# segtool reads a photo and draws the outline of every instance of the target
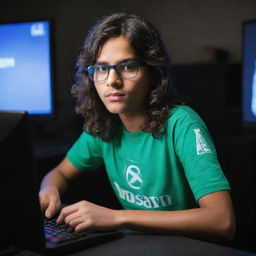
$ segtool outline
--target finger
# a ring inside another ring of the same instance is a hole
[[[45,213],[45,211],[47,208],[47,201],[43,199],[40,199],[40,206],[42,213]]]
[[[48,206],[45,212],[45,216],[48,218],[51,218],[57,211],[57,200],[56,198],[52,198],[50,201]]]
[[[68,223],[69,226],[75,229],[76,227],[77,226],[86,220],[83,219],[85,218],[78,217],[73,219]]]
[[[74,211],[76,212],[73,212],[66,216],[64,220],[62,220],[66,223],[64,224],[70,225],[70,223],[74,220],[78,218],[81,218],[81,215],[78,214],[78,211]]]
[[[77,209],[75,205],[72,205],[65,207],[61,210],[60,214],[57,219],[56,221],[57,223],[61,223],[64,222],[65,218],[69,215],[77,211]]]
[[[91,223],[89,221],[85,221],[85,220],[81,222],[74,227],[75,231],[75,232],[79,232],[84,231],[84,230],[89,231],[93,230]]]
[[[40,207],[42,212],[46,212],[45,211],[48,205],[49,200],[47,196],[43,195],[40,193],[39,194],[39,199]]]

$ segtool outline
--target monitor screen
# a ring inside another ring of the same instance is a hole
[[[252,21],[247,21],[243,23],[243,85],[242,89],[243,95],[243,121],[244,125],[249,126],[256,126],[256,20],[250,20]]]
[[[32,115],[49,115],[53,114],[53,98],[51,54],[51,24],[50,20],[41,20],[43,21],[23,22],[4,24],[0,24],[0,110],[7,110],[26,111]]]

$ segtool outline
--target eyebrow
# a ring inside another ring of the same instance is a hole
[[[134,61],[134,62],[138,61],[136,62],[140,61],[136,58],[126,58],[128,59],[124,59],[115,64],[116,65],[127,62],[131,62]],[[95,61],[97,62],[93,65],[98,65],[103,64],[101,65],[105,64],[103,65],[109,65],[108,62],[100,61]]]

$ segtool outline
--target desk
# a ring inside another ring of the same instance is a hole
[[[146,235],[130,232],[123,237],[110,242],[108,242],[77,252],[68,255],[77,256],[98,256],[102,255],[107,256],[132,256],[130,255],[139,256],[252,256],[256,254],[237,250],[231,248],[218,245],[211,243],[206,242],[178,236]],[[31,254],[27,252],[22,252],[17,255],[20,256],[38,256],[38,254]]]

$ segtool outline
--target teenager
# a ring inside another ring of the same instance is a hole
[[[194,110],[178,101],[174,95],[169,78],[170,68],[168,56],[158,33],[152,26],[141,17],[119,13],[115,13],[101,19],[89,32],[77,62],[76,82],[72,90],[77,99],[76,111],[84,116],[84,130],[61,163],[44,177],[39,195],[42,210],[49,219],[60,209],[61,203],[60,194],[72,179],[83,171],[94,170],[104,163],[111,184],[118,199],[123,206],[123,210],[116,210],[103,207],[87,201],[82,201],[63,208],[56,222],[64,222],[78,232],[84,230],[107,230],[124,228],[168,234],[179,234],[207,239],[219,240],[232,238],[235,228],[235,224],[229,184],[220,166],[212,140],[204,123]]]

